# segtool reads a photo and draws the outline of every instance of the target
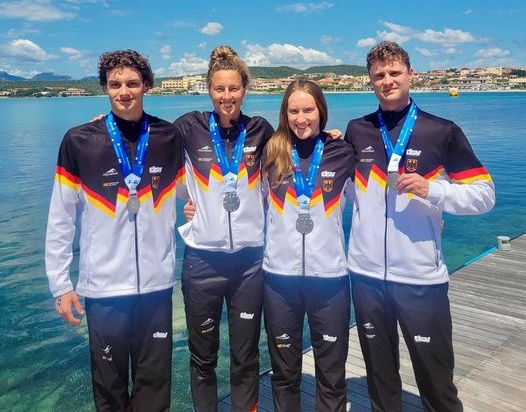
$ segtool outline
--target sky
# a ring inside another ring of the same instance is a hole
[[[0,71],[27,78],[46,71],[75,78],[97,75],[98,58],[103,52],[120,49],[133,49],[148,57],[156,77],[167,77],[206,73],[209,56],[214,47],[224,44],[231,45],[249,66],[288,66],[301,69],[322,65],[354,64],[364,66],[367,53],[373,45],[383,40],[396,41],[409,52],[413,68],[418,72],[435,69],[492,67],[496,66],[526,68],[526,0],[415,0],[357,0],[296,2],[287,0],[62,0],[0,0]]]

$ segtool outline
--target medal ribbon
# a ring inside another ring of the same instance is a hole
[[[105,120],[110,139],[113,145],[114,151],[121,168],[125,183],[129,190],[129,194],[133,195],[137,194],[137,188],[141,180],[144,169],[144,161],[146,156],[148,145],[150,127],[147,115],[143,116],[143,118],[137,151],[132,169],[129,159],[127,155],[122,137],[113,117],[112,111],[107,115]]]
[[[309,214],[309,206],[317,175],[321,162],[324,147],[324,143],[319,134],[312,156],[305,179],[302,172],[299,156],[295,145],[292,146],[291,154],[291,158],[293,169],[293,180],[299,205],[299,215],[305,214]]]
[[[400,160],[406,148],[415,123],[418,115],[418,108],[412,100],[411,105],[399,135],[395,146],[393,147],[390,136],[380,110],[377,111],[378,120],[380,125],[380,130],[387,157],[389,159],[388,168],[388,172],[398,172]]]
[[[209,127],[214,150],[226,184],[226,192],[235,192],[237,183],[240,162],[243,154],[243,150],[246,137],[246,130],[242,120],[240,122],[240,133],[237,139],[235,147],[233,152],[231,161],[228,160],[226,154],[214,115],[212,111],[209,116]]]

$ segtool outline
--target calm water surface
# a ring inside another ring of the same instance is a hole
[[[0,99],[0,161],[3,171],[0,175],[0,190],[3,194],[0,205],[0,410],[16,412],[92,411],[92,404],[86,324],[84,320],[80,327],[67,326],[54,312],[45,276],[43,259],[45,226],[58,146],[66,130],[110,109],[106,97],[94,98]],[[463,128],[477,154],[493,176],[497,189],[497,204],[494,210],[482,216],[446,217],[444,236],[445,256],[452,270],[471,258],[495,246],[497,235],[517,236],[526,230],[526,198],[524,194],[524,149],[526,145],[526,132],[519,120],[526,111],[526,93],[465,93],[456,98],[437,93],[417,93],[412,96],[422,109],[453,120]],[[172,411],[189,411],[188,358],[184,317],[180,288],[177,284],[174,295],[174,347]],[[328,127],[344,130],[349,119],[374,111],[377,105],[373,94],[328,94],[330,115]],[[188,110],[206,110],[211,107],[208,96],[146,96],[145,107],[148,112],[171,121]],[[243,109],[248,115],[263,115],[276,127],[281,95],[248,95]],[[225,340],[218,369],[222,392],[228,391],[228,373],[227,344]],[[268,368],[268,355],[262,338],[263,369]],[[179,241],[177,274],[179,275],[183,247]]]

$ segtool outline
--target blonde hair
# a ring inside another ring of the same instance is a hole
[[[210,89],[213,75],[218,71],[223,70],[233,70],[238,72],[242,80],[242,85],[247,90],[250,82],[250,76],[248,68],[246,64],[230,46],[223,45],[217,47],[211,52],[208,70],[206,80],[208,89]]]
[[[262,168],[263,174],[267,176],[273,188],[279,186],[287,176],[291,175],[293,171],[291,157],[292,141],[294,133],[289,126],[288,121],[288,101],[290,96],[297,91],[302,91],[311,95],[314,99],[319,112],[320,120],[320,132],[324,129],[327,123],[328,117],[328,106],[324,94],[318,85],[312,81],[304,79],[297,79],[289,84],[284,94],[279,115],[279,124],[277,129],[265,146],[265,160]],[[272,167],[275,167],[271,176],[270,171]]]

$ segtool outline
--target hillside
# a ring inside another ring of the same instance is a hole
[[[104,93],[96,76],[87,77],[79,80],[75,80],[70,77],[54,73],[40,73],[29,79],[11,75],[5,72],[0,72],[0,91],[7,91],[11,89],[17,89],[16,95],[19,97],[28,96],[49,96],[62,95],[64,91],[69,88],[76,88],[83,89],[87,95],[98,95]],[[272,67],[250,67],[251,78],[258,78],[273,79],[286,78],[293,76],[310,76],[323,77],[328,74],[343,75],[362,75],[367,74],[366,67],[362,66],[348,65],[337,65],[335,66],[319,66],[313,67],[303,70],[286,66]],[[182,78],[183,76],[176,77],[164,77],[155,79],[154,87],[160,87],[163,80]]]
[[[253,78],[264,78],[269,79],[284,78],[296,75],[332,74],[341,75],[363,75],[367,74],[366,66],[346,65],[337,65],[335,66],[317,66],[302,70],[286,66],[272,67],[250,67],[250,71]]]
[[[346,65],[337,65],[333,66],[317,66],[302,70],[287,66],[269,67],[249,67],[252,78],[265,78],[270,79],[285,78],[294,75],[299,75],[303,74],[307,75],[332,73],[338,75],[362,75],[367,74],[366,66]],[[0,82],[50,82],[48,83],[65,82],[98,81],[98,76],[93,76],[87,77],[79,80],[75,80],[69,76],[55,73],[41,73],[37,74],[30,79],[12,75],[4,71],[0,71]],[[184,76],[174,76],[158,78],[159,81],[171,78],[180,78]]]

